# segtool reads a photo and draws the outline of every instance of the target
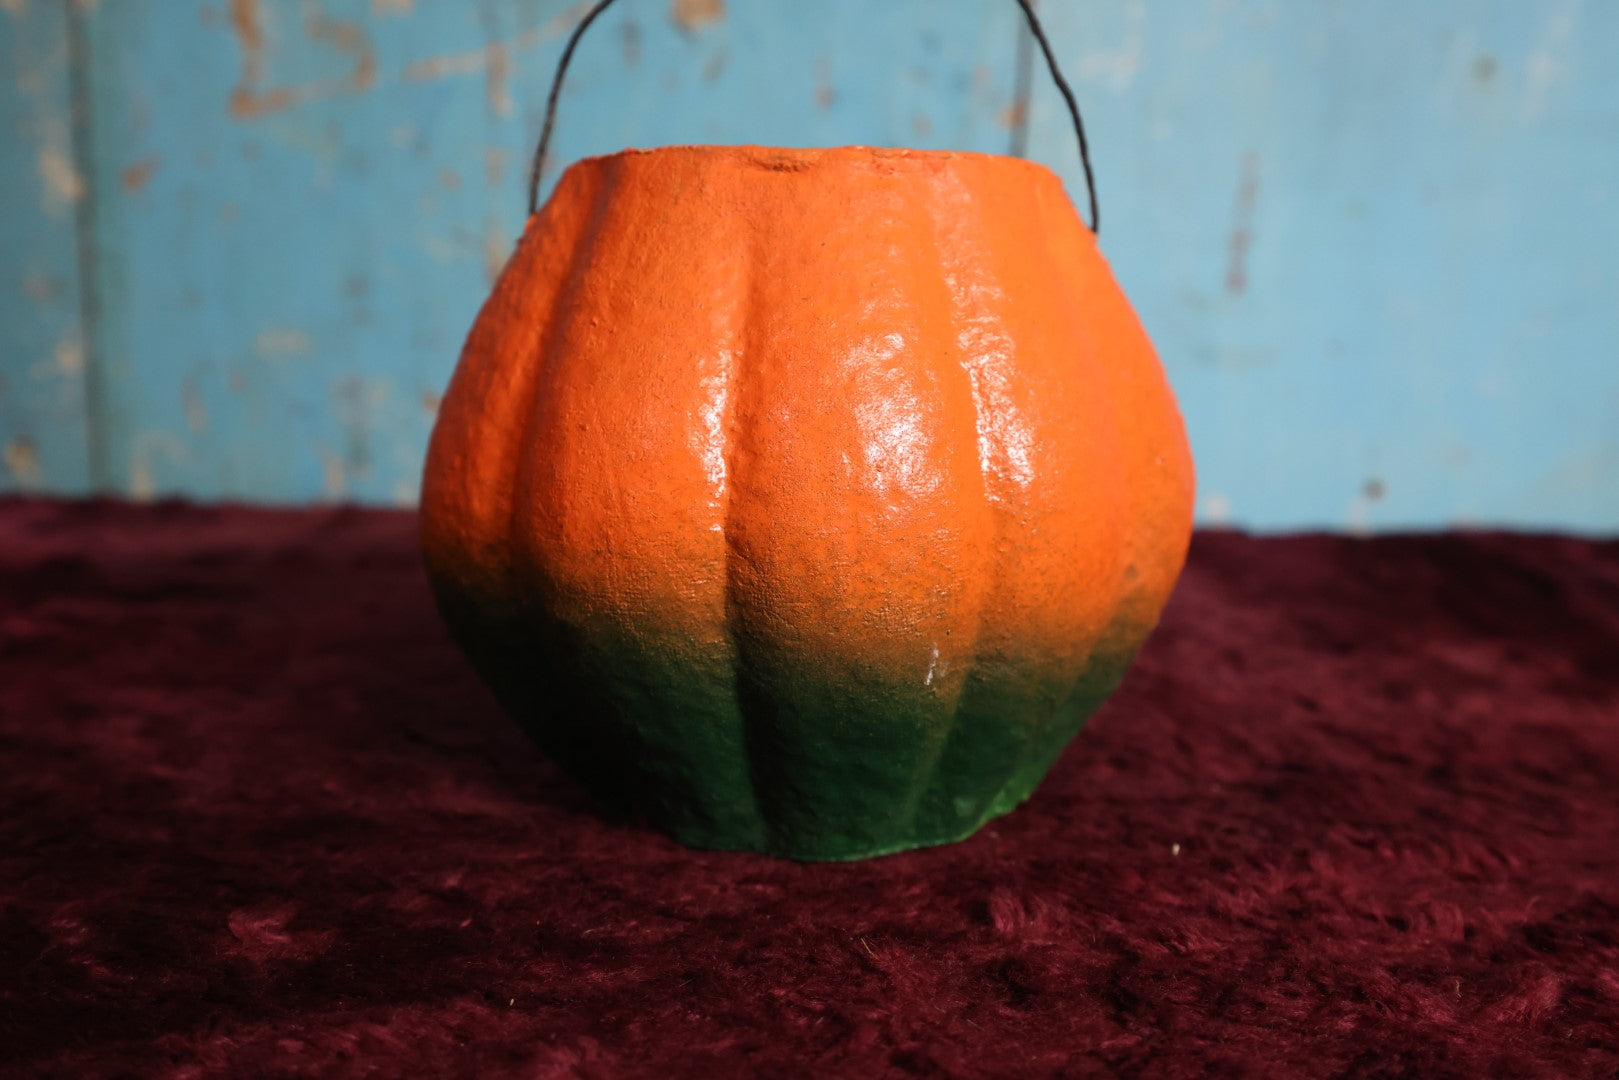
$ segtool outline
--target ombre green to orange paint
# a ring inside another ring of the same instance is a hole
[[[853,858],[960,839],[1022,802],[1122,673],[1156,621],[1185,559],[1194,480],[1181,420],[1149,341],[1055,175],[1037,164],[993,155],[862,148],[671,147],[584,160],[572,166],[529,226],[471,332],[433,434],[423,488],[422,543],[441,611],[475,666],[542,747],[599,796],[698,846],[760,850],[808,860]]]

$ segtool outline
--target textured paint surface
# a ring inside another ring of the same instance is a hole
[[[1046,1],[1043,15],[1093,130],[1109,255],[1178,388],[1204,481],[1201,518],[1259,527],[1377,528],[1488,522],[1619,529],[1619,203],[1619,5],[1591,0],[1463,0],[1291,3],[1286,0]],[[522,225],[522,173],[554,62],[581,7],[569,0],[120,0],[93,4],[30,0],[0,7],[0,488],[410,503],[434,412],[469,322]],[[623,0],[582,44],[561,106],[555,160],[665,143],[870,144],[1025,152],[1080,188],[1071,132],[1009,0],[796,3]]]
[[[1181,421],[1150,345],[1053,173],[1004,156],[856,149],[799,151],[703,147],[625,153],[577,163],[533,222],[473,331],[433,434],[423,492],[423,548],[447,617],[474,661],[538,740],[608,801],[636,806],[683,841],[816,858],[855,857],[959,838],[1021,802],[1120,675],[1167,601],[1190,535],[1192,472]]]

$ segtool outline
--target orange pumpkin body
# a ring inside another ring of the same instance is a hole
[[[1182,565],[1190,533],[1193,469],[1176,405],[1149,341],[1054,173],[1026,161],[990,155],[862,148],[672,147],[585,160],[572,166],[528,228],[471,333],[433,434],[424,482],[421,540],[442,610],[475,665],[545,748],[602,797],[638,808],[687,843],[841,859],[960,838],[1026,797],[1088,714],[1113,687],[1158,617]]]

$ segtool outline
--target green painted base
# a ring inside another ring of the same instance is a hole
[[[544,750],[606,806],[647,822],[685,844],[704,849],[756,851],[803,861],[853,860],[959,841],[1025,802],[1086,720],[1117,685],[1147,628],[1112,633],[1076,683],[1071,666],[1020,656],[977,665],[949,694],[938,693],[921,677],[860,667],[847,661],[778,656],[742,645],[740,657],[667,635],[640,637],[602,628],[491,622],[487,606],[466,604],[445,589],[439,603],[457,640],[509,711]]]

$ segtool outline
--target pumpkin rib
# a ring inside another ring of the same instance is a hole
[[[609,206],[594,245],[575,275],[579,307],[558,313],[556,365],[545,380],[552,393],[537,411],[539,427],[526,436],[535,468],[519,484],[536,511],[554,519],[536,523],[527,559],[557,584],[549,615],[566,629],[554,662],[570,669],[582,706],[569,718],[581,743],[598,744],[619,769],[598,778],[597,787],[631,792],[695,843],[747,837],[759,820],[756,791],[743,748],[743,720],[734,701],[735,655],[724,613],[724,538],[709,531],[723,524],[710,465],[689,427],[710,404],[708,377],[730,378],[735,360],[712,363],[725,331],[713,305],[735,295],[739,278],[734,260],[712,258],[708,244],[723,243],[733,218],[696,195],[711,178],[711,163],[689,159],[658,167],[648,162],[612,163],[604,186]],[[648,236],[645,211],[673,192],[693,199],[690,209]],[[665,290],[652,297],[625,284],[650,279],[665,280]]]
[[[528,220],[511,261],[522,273],[503,273],[479,313],[444,398],[429,446],[423,488],[421,521],[427,553],[436,573],[464,576],[468,568],[499,581],[486,583],[484,591],[499,595],[512,579],[511,547],[495,524],[515,512],[516,500],[510,481],[523,445],[505,438],[511,420],[527,415],[524,401],[538,385],[539,375],[523,356],[540,337],[553,301],[568,276],[564,270],[545,273],[552,261],[533,252],[551,252],[567,260],[576,246],[577,229],[586,228],[579,206],[595,197],[594,173],[580,172],[559,183],[554,198]],[[488,563],[497,558],[505,564],[493,573]],[[528,267],[538,267],[538,288]]]
[[[584,268],[590,265],[610,203],[616,169],[609,161],[583,171],[594,180],[589,214],[566,254],[560,285],[541,321],[533,352],[522,362],[532,374],[528,398],[518,430],[518,455],[508,483],[515,495],[503,542],[514,560],[526,557],[531,571],[543,569],[533,558],[524,534],[532,527],[537,451],[542,441],[535,436],[557,359],[556,352],[577,309]],[[591,733],[556,716],[562,701],[548,700],[523,719],[528,729],[544,749],[580,775],[589,787],[592,780],[598,781],[610,757],[609,748],[592,744]],[[516,588],[529,615],[529,628],[539,649],[554,656],[562,650],[559,628],[543,615],[550,598],[535,592],[553,587],[544,573],[531,573],[520,579]],[[559,696],[567,700],[566,675],[556,679]],[[543,670],[541,663],[534,663],[534,671]]]
[[[1007,813],[1026,800],[1092,715],[1104,696],[1087,694],[1088,681],[1099,676],[1116,686],[1115,666],[1103,653],[1110,632],[1120,623],[1117,613],[1131,576],[1130,547],[1135,526],[1131,484],[1127,481],[1106,486],[1113,492],[1112,515],[1122,524],[1113,549],[1117,573],[1107,581],[1105,610],[1111,613],[1085,644],[1068,686],[1031,741],[1023,760],[994,799],[994,806]],[[1082,227],[1077,233],[1067,225],[1079,222],[1071,204],[1058,186],[1038,185],[1033,199],[1039,210],[1034,231],[1037,245],[1065,295],[1088,298],[1085,308],[1075,304],[1059,306],[1055,317],[1066,321],[1077,353],[1084,355],[1084,380],[1090,394],[1101,401],[1100,413],[1108,419],[1112,438],[1107,460],[1113,466],[1127,457],[1114,383],[1115,358],[1103,359],[1097,343],[1101,326],[1094,295],[1061,278],[1063,262],[1102,258],[1093,232]],[[1115,469],[1109,468],[1107,476],[1116,477]],[[1062,236],[1068,243],[1055,242]]]
[[[520,503],[512,479],[522,456],[522,443],[507,437],[512,424],[523,424],[529,400],[541,385],[541,374],[529,360],[558,294],[566,285],[568,263],[580,233],[587,230],[598,193],[593,173],[580,173],[560,181],[552,200],[528,221],[510,263],[477,318],[443,402],[430,444],[423,486],[420,530],[424,557],[435,600],[453,636],[504,707],[536,735],[542,734],[532,722],[545,703],[545,690],[533,681],[533,614],[516,601],[521,576],[509,538],[509,524]]]
[[[1028,594],[1029,575],[1057,575],[1049,583],[1063,592],[1065,580],[1085,573],[1086,558],[1112,546],[1122,508],[1105,462],[1117,454],[1117,431],[1102,439],[1095,424],[1107,425],[1107,410],[1084,401],[1098,365],[1083,328],[1064,337],[1026,335],[1053,308],[1070,304],[1070,297],[1046,281],[1046,263],[1023,234],[1038,226],[974,190],[959,176],[941,183],[941,204],[934,214],[936,248],[947,279],[953,282],[954,318],[963,342],[961,360],[974,386],[986,497],[995,507],[997,557],[991,565],[992,584],[980,629],[972,689],[958,710],[956,736],[930,794],[931,813],[938,822],[961,821],[962,774],[970,773],[979,786],[969,814],[980,821],[1007,811],[1028,792],[1029,783],[1009,805],[1004,794],[1026,772],[1030,748],[1044,737],[1039,719],[1031,730],[1020,729],[1007,714],[1031,718],[1052,717],[1083,665],[1083,653],[1101,632],[1109,598],[1087,589],[1076,603],[1096,614],[1060,619],[1050,630],[1070,640],[1007,641],[1007,620],[1023,627],[1016,605],[1036,603]],[[1039,525],[1030,515],[1045,512],[1047,526],[1075,525],[1072,500],[1082,497],[1086,516],[1102,523],[1074,535],[1075,559],[1040,544]],[[1067,425],[1036,415],[1064,404],[1078,412],[1073,422],[1092,424],[1090,436],[1061,439]],[[1059,504],[1038,501],[1017,475],[1034,460]],[[1015,651],[1053,649],[1029,670],[1007,660],[1008,645]],[[1043,383],[1061,396],[1051,403],[1017,395],[1017,387]],[[1116,579],[1108,565],[1103,588]],[[1040,317],[1019,315],[1036,308]]]
[[[720,432],[725,478],[719,517],[724,545],[724,611],[723,626],[732,659],[730,675],[731,695],[738,715],[746,777],[756,815],[772,845],[779,844],[772,815],[759,797],[760,775],[768,773],[761,760],[759,701],[746,691],[744,665],[744,645],[738,631],[741,614],[739,595],[739,562],[747,557],[738,544],[734,529],[736,518],[736,481],[741,465],[738,459],[738,424],[756,389],[757,380],[751,377],[757,346],[751,317],[757,285],[754,270],[757,265],[758,231],[749,206],[746,241],[742,246],[747,285],[731,308],[731,333],[740,346],[729,370],[725,393],[725,409]]]
[[[745,202],[758,230],[748,333],[747,387],[739,394],[731,523],[732,591],[739,640],[740,694],[748,710],[762,804],[781,847],[811,855],[845,828],[871,834],[842,833],[837,843],[852,849],[908,834],[915,793],[950,704],[937,696],[955,686],[970,657],[950,657],[947,687],[928,677],[930,637],[936,634],[941,653],[957,647],[965,603],[976,615],[979,554],[989,546],[988,529],[961,517],[957,490],[976,487],[977,460],[958,419],[971,404],[966,382],[943,384],[953,365],[939,363],[938,351],[953,346],[933,301],[922,284],[939,273],[914,238],[927,225],[912,197],[914,178],[867,166],[862,151],[826,151],[798,170],[746,170]],[[841,184],[827,185],[815,173],[835,169]],[[896,167],[920,171],[937,163],[900,161]],[[864,213],[851,218],[845,198],[857,200]],[[815,775],[819,791],[804,787],[804,775]],[[783,774],[783,763],[794,763],[798,776]]]
[[[955,367],[967,382],[973,402],[973,433],[977,449],[979,490],[975,493],[990,521],[990,554],[982,570],[988,580],[974,622],[972,640],[966,648],[968,671],[952,702],[946,726],[932,756],[926,782],[919,783],[912,809],[912,827],[915,834],[955,830],[939,822],[950,821],[949,816],[939,814],[937,788],[948,779],[940,771],[953,744],[960,738],[968,686],[984,659],[980,651],[992,598],[1005,581],[997,555],[1006,537],[1001,515],[995,511],[989,485],[990,464],[985,441],[992,437],[987,428],[986,403],[968,351],[960,342],[966,306],[954,285],[957,276],[971,261],[947,257],[946,248],[954,250],[955,244],[947,244],[941,235],[942,228],[954,221],[953,215],[970,211],[972,198],[961,198],[956,206],[941,209],[938,205],[943,190],[966,191],[955,171],[940,170],[928,188],[928,229],[918,232],[928,240],[933,258],[941,268],[940,280],[955,333]],[[981,826],[984,817],[975,813],[967,820],[950,823],[967,834]]]
[[[1096,297],[1096,315],[1118,347],[1115,362],[1103,368],[1099,389],[1111,396],[1115,415],[1131,417],[1140,430],[1137,438],[1125,443],[1120,461],[1129,480],[1127,579],[1117,601],[1114,632],[1138,635],[1144,641],[1169,597],[1187,553],[1191,531],[1195,478],[1184,425],[1161,363],[1136,313],[1130,308],[1092,234],[1083,229],[1076,242],[1094,249],[1093,260],[1074,254],[1087,249],[1053,244],[1054,268],[1069,279],[1071,289]],[[1040,202],[1042,216],[1051,222],[1047,237],[1072,231],[1059,206],[1044,197]]]
[[[1043,188],[1036,196],[1045,248],[1066,291],[1091,298],[1088,330],[1111,343],[1111,363],[1100,365],[1093,391],[1108,398],[1110,414],[1122,418],[1134,429],[1132,439],[1121,439],[1118,461],[1126,479],[1123,518],[1128,524],[1121,548],[1125,572],[1118,584],[1112,616],[1093,645],[1091,654],[1055,716],[1048,736],[1037,745],[1024,775],[1032,784],[1045,774],[1089,715],[1118,687],[1130,663],[1153,629],[1183,564],[1191,529],[1191,465],[1182,424],[1161,365],[1140,322],[1123,298],[1092,232],[1075,226],[1067,200]],[[1160,490],[1151,464],[1156,459],[1169,471],[1168,490]]]

